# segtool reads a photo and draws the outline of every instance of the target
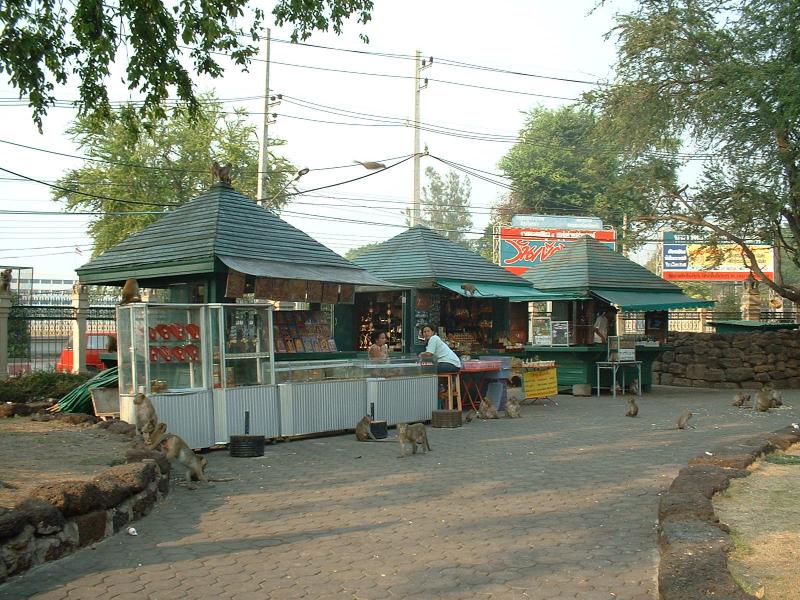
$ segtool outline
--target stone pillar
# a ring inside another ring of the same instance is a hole
[[[5,290],[0,290],[0,382],[8,377],[8,349],[9,345],[8,324],[9,316],[11,308],[11,295],[9,291]]]
[[[73,286],[71,301],[75,314],[75,319],[73,323],[72,345],[73,353],[73,360],[72,373],[86,373],[87,369],[86,365],[87,321],[89,307],[88,288],[76,282]]]
[[[753,277],[751,273],[744,283],[741,306],[742,318],[749,321],[760,321],[761,301],[759,287],[759,283]]]

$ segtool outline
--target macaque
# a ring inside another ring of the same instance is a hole
[[[148,433],[143,435],[144,440],[145,444],[149,445],[164,435],[167,431],[167,427],[165,423],[159,422],[157,426],[152,431]]]
[[[231,183],[231,172],[232,166],[229,164],[223,167],[217,161],[213,161],[211,169],[212,177],[222,183]]]
[[[152,403],[146,395],[139,393],[134,399],[137,432],[142,435],[146,440],[156,429],[159,422],[156,412]]]
[[[696,428],[688,423],[693,415],[692,411],[687,411],[681,415],[678,420],[677,424],[677,428],[682,430],[688,427],[693,429]]]
[[[631,382],[629,388],[629,392],[634,395],[641,395],[640,384],[638,379],[634,378]]]
[[[631,396],[627,398],[628,406],[628,410],[625,414],[625,416],[630,417],[636,417],[638,414],[638,406],[635,401],[635,396]]]
[[[416,455],[417,449],[417,444],[421,445],[423,454],[427,451],[432,451],[428,441],[425,425],[421,423],[408,424],[404,423],[397,424],[397,436],[401,449],[400,458],[406,457],[405,448],[405,441],[412,443],[412,453]]]
[[[478,411],[478,414],[481,419],[495,419],[499,418],[498,412],[487,398],[482,398]]]
[[[0,291],[11,291],[12,275],[12,269],[8,268],[0,272]]]
[[[751,398],[751,394],[747,394],[740,392],[735,394],[734,398],[731,404],[733,406],[739,407],[743,407],[749,402]]]
[[[472,421],[479,416],[476,410],[472,409],[466,413],[464,417],[464,421],[467,423],[473,422]]]
[[[159,448],[163,450],[168,459],[172,460],[176,460],[187,469],[186,474],[186,481],[190,483],[195,480],[205,483],[209,481],[204,474],[204,470],[208,462],[206,458],[196,455],[183,439],[175,434],[169,433],[165,433],[159,437],[152,443],[147,446],[148,449],[153,450]]]
[[[371,430],[372,419],[369,415],[365,415],[357,424],[355,428],[355,435],[357,440],[363,442],[377,440]]]
[[[520,406],[520,402],[514,399],[508,399],[506,403],[505,414],[507,418],[521,418]]]
[[[469,283],[465,283],[461,285],[461,289],[464,290],[465,294],[470,297],[475,296],[476,292],[477,294],[477,289],[475,285]]]
[[[126,280],[121,292],[122,296],[121,305],[142,301],[140,291],[137,280],[133,278],[130,278]]]

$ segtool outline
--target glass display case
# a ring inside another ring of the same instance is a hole
[[[350,379],[407,377],[436,374],[436,367],[431,363],[421,363],[415,358],[392,358],[382,361],[372,361],[363,359],[341,360],[327,360],[284,362],[279,363],[275,369],[277,383],[300,382],[312,382]]]
[[[531,317],[531,342],[535,345],[548,346],[552,345],[552,326],[550,317]]]
[[[272,308],[264,305],[212,304],[202,305],[180,304],[153,304],[138,303],[118,307],[118,353],[121,394],[130,395],[138,392],[159,394],[194,390],[274,383],[274,372],[272,330]]]

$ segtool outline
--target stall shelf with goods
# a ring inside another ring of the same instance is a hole
[[[608,360],[607,344],[595,342],[595,326],[602,309],[615,308],[616,318],[609,316],[606,335],[618,334],[635,338],[635,359],[642,362],[642,389],[648,391],[652,382],[652,363],[665,349],[669,308],[712,307],[713,302],[687,297],[679,287],[661,278],[603,244],[587,237],[571,243],[563,250],[538,266],[527,271],[523,276],[539,290],[566,298],[553,302],[550,317],[553,334],[559,330],[559,340],[568,339],[567,344],[528,344],[525,355],[542,360],[555,360],[558,366],[558,384],[560,388],[570,388],[575,385],[589,385],[596,388],[596,363]],[[644,314],[634,330],[621,332],[624,312]],[[610,375],[606,372],[601,379],[600,387],[611,387]]]
[[[355,311],[347,314],[337,306],[337,319],[351,320],[358,325],[358,334],[347,340],[337,338],[337,343],[355,343],[356,339],[360,342],[369,327],[376,328],[386,325],[393,333],[389,343],[408,352],[420,352],[425,346],[418,333],[423,324],[432,324],[438,328],[439,335],[461,355],[474,354],[492,348],[516,347],[521,351],[527,338],[527,304],[512,306],[508,298],[519,296],[535,297],[541,300],[552,299],[552,295],[542,294],[527,282],[460,245],[421,225],[417,225],[366,252],[353,261],[376,277],[411,289],[393,297],[391,303],[392,314],[388,315],[381,301],[387,296],[381,293],[356,293]],[[398,322],[397,310],[402,306],[402,323]]]

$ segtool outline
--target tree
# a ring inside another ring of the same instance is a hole
[[[557,109],[534,108],[529,113],[520,134],[520,141],[501,159],[499,166],[511,181],[513,189],[507,198],[501,214],[509,216],[515,212],[537,212],[563,214],[587,214],[602,218],[603,222],[619,229],[623,227],[626,214],[637,214],[648,209],[662,187],[675,182],[674,163],[661,158],[649,157],[626,160],[612,143],[596,139],[597,116],[586,107],[567,106]],[[626,240],[630,246],[633,240]]]
[[[773,243],[780,247],[783,260],[800,264],[800,168],[800,24],[800,7],[796,0],[648,0],[632,13],[619,16],[614,33],[619,39],[615,79],[586,97],[602,114],[600,126],[604,138],[624,148],[628,156],[640,157],[674,151],[671,140],[682,139],[692,155],[682,154],[679,158],[699,161],[701,173],[692,185],[667,189],[652,210],[643,212],[637,221],[648,225],[655,222],[670,223],[686,233],[704,235],[712,246],[721,242],[738,244],[742,251],[744,264],[773,291],[794,301],[800,301],[800,287],[767,281],[748,245],[755,241]]]
[[[381,244],[379,241],[375,243],[369,243],[358,247],[352,248],[344,254],[344,258],[350,261],[352,261],[366,253],[370,251]]]
[[[220,53],[229,54],[235,63],[245,69],[258,50],[256,44],[262,29],[264,11],[249,0],[198,0],[137,2],[82,0],[63,2],[56,0],[6,0],[0,4],[0,73],[6,72],[12,85],[29,98],[34,122],[42,129],[42,119],[55,100],[54,91],[74,74],[79,80],[79,112],[108,118],[112,114],[106,87],[112,64],[123,55],[127,58],[125,78],[130,87],[146,94],[142,112],[163,113],[163,105],[173,88],[193,116],[199,107],[192,79],[194,75],[222,76],[224,70],[215,57]],[[373,0],[276,0],[273,12],[276,24],[293,24],[292,41],[306,40],[315,30],[341,32],[344,20],[355,14],[362,25],[370,20]],[[185,48],[193,64],[187,69],[180,61]]]
[[[470,206],[471,184],[468,177],[461,179],[455,171],[449,171],[444,180],[433,167],[427,167],[424,172],[429,182],[422,189],[422,196],[420,202],[421,224],[433,229],[448,239],[459,242],[466,243],[464,234],[472,228],[472,218],[470,212]],[[409,210],[406,214],[407,225],[411,222]]]
[[[58,181],[53,193],[54,200],[64,202],[67,210],[88,210],[107,213],[96,218],[89,224],[89,232],[95,243],[93,252],[96,256],[159,218],[159,214],[135,214],[140,212],[162,211],[184,203],[207,188],[211,182],[210,167],[212,160],[232,165],[232,179],[236,188],[245,195],[256,198],[259,146],[254,127],[249,124],[244,113],[225,114],[220,103],[209,94],[202,96],[203,110],[193,118],[184,110],[145,122],[135,107],[127,106],[112,113],[108,120],[86,116],[78,117],[68,131],[89,159],[83,167],[68,172]],[[278,209],[287,201],[285,187],[296,171],[287,160],[271,155],[266,205]],[[273,147],[284,143],[278,140],[270,140]]]

